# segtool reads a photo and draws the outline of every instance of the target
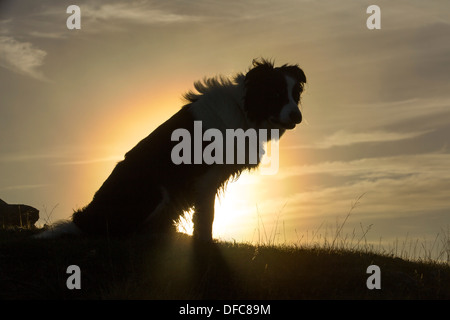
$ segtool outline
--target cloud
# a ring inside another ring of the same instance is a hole
[[[78,160],[70,161],[58,162],[54,164],[56,165],[82,165],[95,163],[104,162],[118,162],[123,160],[123,156],[111,156],[107,157],[97,158],[92,159]]]
[[[298,215],[299,211],[304,216],[332,216],[338,214],[345,214],[351,206],[353,200],[364,193],[363,206],[357,210],[365,213],[366,218],[389,218],[405,216],[409,216],[414,213],[427,214],[434,211],[442,211],[450,209],[448,201],[448,191],[450,180],[448,176],[440,178],[426,174],[413,174],[400,177],[391,175],[378,179],[370,179],[362,177],[339,186],[332,186],[312,189],[297,193],[288,198],[290,204],[285,208],[286,214]],[[278,199],[271,199],[272,202]]]
[[[21,154],[5,154],[7,153],[0,155],[0,162],[15,162],[13,163],[19,162],[34,161],[44,159],[42,160],[49,159],[59,158],[62,156],[55,153],[51,153]]]
[[[1,191],[17,190],[21,190],[32,189],[41,188],[50,186],[50,184],[30,184],[26,185],[17,185],[0,188]]]
[[[426,232],[438,232],[440,226],[448,224],[448,213],[450,209],[448,198],[448,191],[450,187],[450,173],[448,169],[450,154],[442,153],[389,157],[374,159],[364,159],[346,162],[330,162],[304,166],[281,168],[278,175],[265,177],[266,183],[271,186],[282,186],[291,192],[277,192],[273,188],[267,191],[259,190],[258,198],[252,201],[257,203],[261,217],[269,222],[281,211],[281,219],[291,227],[297,225],[300,229],[316,228],[324,221],[332,224],[337,218],[343,219],[350,209],[356,198],[364,194],[360,205],[353,213],[349,228],[362,222],[366,225],[373,224],[378,228],[376,238],[382,232],[383,236],[399,235],[398,229],[414,231],[417,235]],[[283,179],[277,181],[269,179]]]
[[[358,143],[377,142],[384,142],[395,141],[414,138],[421,136],[432,131],[432,130],[423,131],[415,132],[408,132],[404,133],[398,132],[378,131],[366,132],[361,132],[357,133],[340,130],[327,137],[323,140],[314,145],[303,145],[298,148],[317,148],[322,149],[329,148],[337,146],[346,146]]]
[[[102,4],[98,6],[87,4],[80,5],[82,21],[82,27],[90,31],[119,30],[123,29],[126,24],[137,25],[172,24],[185,22],[200,21],[202,18],[198,16],[189,15],[173,12],[169,9],[157,9],[151,4],[146,1],[138,2],[122,2]]]
[[[32,43],[28,42],[21,42],[9,36],[0,36],[0,66],[16,73],[25,75],[41,81],[49,81],[39,69],[43,64],[47,53],[39,48],[34,47]]]
[[[283,194],[273,197],[261,197],[258,204],[269,212],[273,212],[284,201],[288,201],[288,205],[283,210],[285,219],[299,219],[305,221],[317,221],[325,218],[329,220],[338,215],[345,215],[351,206],[351,202],[359,195],[364,194],[363,206],[357,210],[365,220],[373,223],[382,220],[397,219],[414,215],[425,217],[433,213],[449,211],[450,207],[448,200],[448,191],[450,187],[450,173],[447,166],[450,161],[450,154],[446,153],[420,154],[419,155],[387,157],[371,159],[363,159],[345,162],[341,161],[327,162],[311,165],[282,168],[277,175],[269,178],[281,180],[271,182],[271,185],[280,185],[282,180],[294,192],[289,195]],[[445,217],[440,214],[439,219]]]
[[[61,39],[65,39],[67,36],[61,32],[47,31],[32,31],[28,34],[31,36],[35,38],[50,39],[56,40]]]
[[[58,153],[54,153],[50,152],[49,153],[25,154],[6,154],[0,155],[0,163],[6,163],[29,162],[29,161],[33,162],[39,160],[52,160],[58,162],[53,162],[53,165],[82,165],[103,162],[118,162],[123,160],[123,156],[107,156],[103,157],[93,158],[86,157],[86,159],[78,160],[67,160],[57,161],[57,159],[72,159],[78,157],[71,153],[66,150],[64,152],[63,150]]]
[[[360,179],[375,179],[413,175],[420,176],[425,179],[442,179],[446,178],[450,180],[450,172],[447,167],[450,162],[450,154],[446,153],[429,153],[414,155],[371,158],[367,158],[350,161],[342,161],[324,162],[311,165],[296,166],[292,166],[285,168],[280,168],[280,171],[274,177],[281,179],[292,177],[298,177],[303,175],[318,174],[326,174],[334,176],[347,177],[357,177]]]
[[[117,3],[113,4],[105,4],[96,8],[86,5],[82,7],[83,17],[94,19],[111,20],[123,20],[132,21],[138,23],[148,24],[164,22],[167,23],[184,21],[188,18],[186,16],[163,11],[158,9],[150,9],[145,6],[127,3]]]

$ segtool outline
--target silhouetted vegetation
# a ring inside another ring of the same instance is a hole
[[[86,238],[72,238],[48,240],[35,240],[30,237],[36,230],[0,230],[0,299],[450,299],[450,266],[444,263],[407,261],[399,258],[354,250],[255,245],[223,242],[208,244],[194,242],[191,237],[181,234],[169,237],[136,236],[124,239]],[[379,265],[381,272],[381,290],[367,288],[366,281],[369,276],[366,272],[368,265]],[[78,265],[81,271],[81,289],[68,290],[66,283],[69,276],[66,272],[69,265]]]

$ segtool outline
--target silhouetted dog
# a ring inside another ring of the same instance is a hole
[[[212,239],[212,227],[214,216],[214,204],[216,194],[230,178],[236,177],[244,170],[258,167],[263,150],[262,145],[271,136],[261,139],[260,129],[276,129],[279,137],[288,129],[292,129],[303,120],[298,105],[306,78],[304,72],[296,65],[285,65],[275,68],[272,62],[254,60],[252,67],[245,75],[241,73],[230,79],[222,77],[209,78],[194,84],[198,93],[188,92],[185,96],[188,104],[161,125],[126,154],[124,160],[118,163],[108,178],[96,193],[91,203],[84,208],[74,213],[71,222],[61,224],[53,230],[53,236],[64,232],[97,235],[122,236],[138,231],[158,232],[173,228],[173,223],[185,210],[194,209],[194,237],[208,241]],[[256,130],[258,137],[258,143],[249,143],[244,155],[244,162],[237,147],[225,148],[234,141],[226,140],[226,133],[228,129]],[[212,143],[210,133],[222,133],[224,138],[221,150],[217,135]],[[215,163],[201,158],[208,149]],[[256,160],[251,161],[250,156],[254,150],[258,156]],[[194,141],[199,134],[204,140],[199,144]],[[183,133],[195,138],[181,140]],[[46,232],[40,237],[50,237],[52,233]],[[215,151],[210,152],[214,142]]]

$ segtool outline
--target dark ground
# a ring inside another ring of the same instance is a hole
[[[172,238],[156,239],[144,235],[121,240],[72,238],[52,240],[36,240],[29,238],[33,231],[27,230],[0,230],[0,300],[11,299],[224,299],[284,300],[296,299],[450,299],[450,265],[415,262],[369,253],[335,250],[263,246],[234,243],[196,244],[189,236],[179,235]],[[366,283],[369,276],[366,272],[369,265],[379,265],[381,273],[381,289],[368,290]],[[73,273],[66,273],[69,265],[77,265],[80,269],[81,289],[67,289],[66,281]]]

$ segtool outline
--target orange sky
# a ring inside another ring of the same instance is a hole
[[[0,198],[9,203],[26,203],[41,210],[41,217],[58,203],[51,220],[69,217],[73,209],[86,205],[122,155],[182,106],[181,94],[193,88],[193,81],[218,74],[231,75],[248,69],[254,57],[274,58],[277,64],[292,63],[302,66],[308,79],[302,109],[305,121],[299,127],[285,135],[280,144],[280,171],[274,176],[247,175],[229,188],[216,217],[215,237],[252,241],[263,223],[267,234],[278,223],[279,239],[294,242],[311,231],[336,229],[337,220],[342,221],[356,198],[364,194],[345,231],[350,234],[372,225],[368,236],[372,242],[407,237],[432,239],[449,225],[450,156],[448,146],[450,130],[450,3],[446,1],[376,1],[381,9],[381,30],[368,30],[366,25],[368,1],[282,1],[189,1],[78,1],[82,15],[81,30],[68,30],[66,25],[68,1],[3,1],[0,7],[0,149]]]

